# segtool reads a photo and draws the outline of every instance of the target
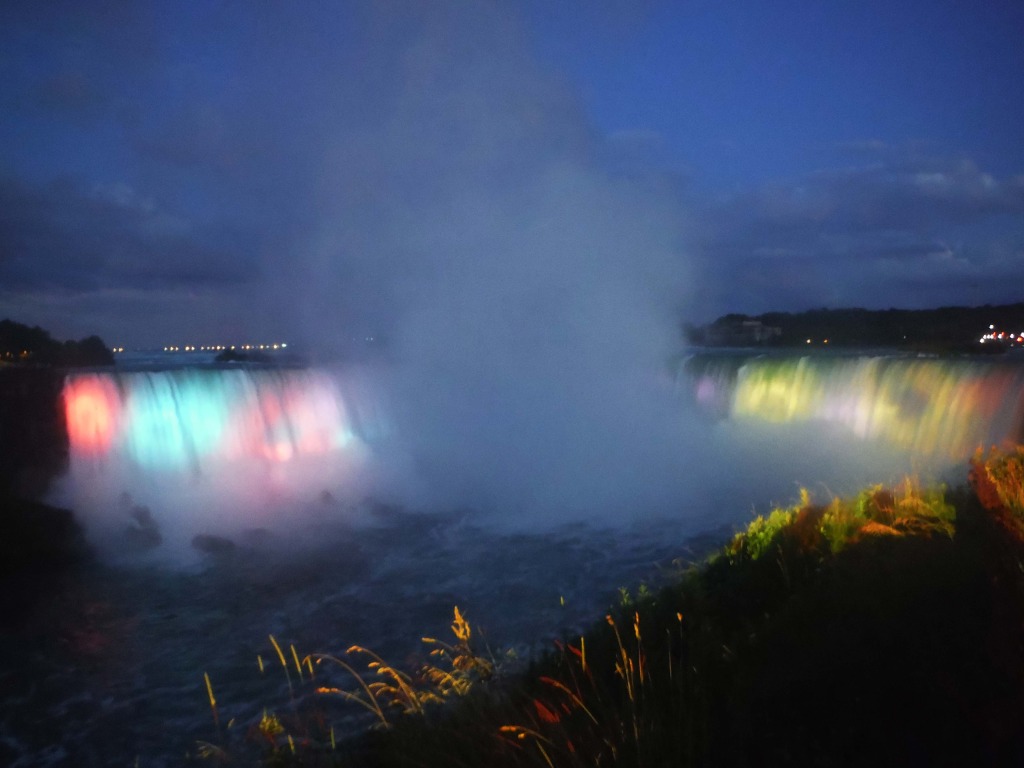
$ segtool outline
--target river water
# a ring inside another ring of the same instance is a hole
[[[362,644],[400,665],[427,658],[420,636],[448,637],[453,608],[457,604],[475,628],[481,651],[490,646],[499,656],[512,649],[522,661],[563,636],[572,636],[619,599],[618,587],[656,581],[676,567],[674,559],[696,557],[726,532],[687,543],[686,526],[640,525],[600,529],[577,525],[538,533],[500,533],[475,523],[472,515],[411,513],[384,507],[362,510],[358,525],[321,530],[321,545],[286,554],[245,547],[185,570],[130,563],[84,567],[37,591],[35,605],[1,635],[3,701],[0,705],[0,761],[9,766],[180,765],[201,739],[237,746],[265,709],[288,712],[288,686],[268,637],[272,633],[286,651],[292,643],[301,652],[342,653],[350,643]],[[222,723],[236,719],[232,734],[218,733],[209,707],[203,674],[210,674]],[[340,709],[336,726],[341,735],[358,712]],[[267,662],[260,672],[257,654]]]

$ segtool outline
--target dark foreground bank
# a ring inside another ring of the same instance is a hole
[[[962,489],[874,488],[824,506],[803,503],[759,519],[710,560],[679,572],[662,589],[629,594],[584,636],[567,638],[526,670],[504,675],[503,659],[479,648],[470,620],[455,609],[452,638],[427,639],[423,663],[392,667],[366,649],[350,648],[346,654],[279,659],[290,675],[291,701],[269,703],[260,723],[196,746],[195,760],[255,759],[269,765],[480,766],[1021,765],[1024,760],[1024,451],[979,457]],[[371,727],[364,736],[340,743],[332,729],[346,711],[361,711]]]

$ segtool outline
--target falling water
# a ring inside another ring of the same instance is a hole
[[[438,458],[429,454],[429,440],[398,440],[380,376],[357,370],[257,369],[199,369],[75,374],[66,379],[64,397],[71,452],[63,500],[83,515],[93,540],[124,552],[125,539],[180,554],[201,534],[234,538],[268,530],[278,534],[325,523],[325,499],[355,503],[371,494],[422,506],[411,494],[410,465],[440,478]],[[836,481],[838,462],[849,472],[858,461],[865,466],[851,481],[861,483],[892,457],[926,466],[959,466],[979,447],[1021,438],[1024,410],[1024,365],[984,360],[883,357],[775,357],[702,354],[688,358],[680,380],[692,396],[678,403],[677,442],[664,441],[665,430],[649,436],[650,466],[636,467],[621,460],[644,444],[644,434],[601,445],[606,470],[621,466],[624,484],[643,472],[642,492],[661,484],[676,510],[709,487],[736,487],[735,468],[741,465],[751,493],[768,491],[779,502],[780,489],[762,487],[759,464],[773,464],[769,473],[806,483]],[[509,458],[501,459],[501,446],[485,446],[499,466],[524,468],[510,435]],[[687,400],[724,419],[717,428],[692,417]],[[565,471],[559,499],[588,498]],[[806,437],[843,453],[839,461],[825,461],[823,449],[808,450]],[[516,430],[544,436],[544,425],[516,422]],[[508,416],[492,403],[482,412],[499,421]],[[452,435],[444,435],[434,453],[452,451]],[[725,500],[749,508],[751,499],[727,496]],[[622,502],[614,501],[611,521],[624,514]],[[420,451],[415,461],[402,453],[410,444]],[[572,516],[567,502],[558,514],[562,523]],[[563,468],[571,466],[572,456],[554,457]],[[528,511],[517,511],[504,517],[529,518]],[[801,429],[800,437],[787,444],[787,435]],[[551,413],[537,408],[535,420]],[[677,449],[678,457],[659,455]]]
[[[1018,364],[962,359],[927,359],[888,357],[728,357],[708,355],[690,358],[683,367],[697,402],[724,417],[740,421],[760,421],[778,424],[813,422],[838,425],[860,439],[891,446],[915,456],[945,458],[954,461],[968,457],[976,448],[1024,438],[1024,366]]]
[[[235,536],[242,532],[286,529],[299,509],[318,500],[363,492],[370,444],[387,430],[379,402],[367,396],[358,376],[297,369],[189,369],[148,372],[88,373],[69,376],[63,389],[70,448],[70,468],[63,485],[72,507],[83,512],[92,539],[123,551],[126,540],[137,545],[166,545],[180,554],[197,535]]]

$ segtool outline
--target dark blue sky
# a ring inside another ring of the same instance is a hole
[[[1018,2],[536,2],[521,3],[6,2],[0,14],[0,315],[50,328],[60,338],[98,332],[111,343],[131,345],[283,338],[330,346],[329,339],[374,332],[399,337],[412,325],[440,335],[471,325],[536,336],[611,316],[637,334],[734,311],[798,310],[817,306],[920,307],[1024,301],[1024,7]]]

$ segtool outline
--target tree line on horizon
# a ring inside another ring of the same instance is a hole
[[[999,344],[981,345],[980,338],[994,325],[996,329],[1017,333],[1024,331],[1024,302],[1008,305],[972,307],[947,307],[924,310],[889,309],[871,310],[860,308],[832,309],[821,308],[796,313],[770,312],[759,315],[725,314],[708,325],[683,327],[686,340],[695,346],[759,346],[782,347],[827,345],[831,347],[888,347],[927,351],[1002,352]]]
[[[28,326],[5,318],[0,323],[0,364],[16,364],[64,367],[99,366],[114,365],[113,353],[103,340],[95,334],[79,340],[57,341],[47,331],[38,326]]]

